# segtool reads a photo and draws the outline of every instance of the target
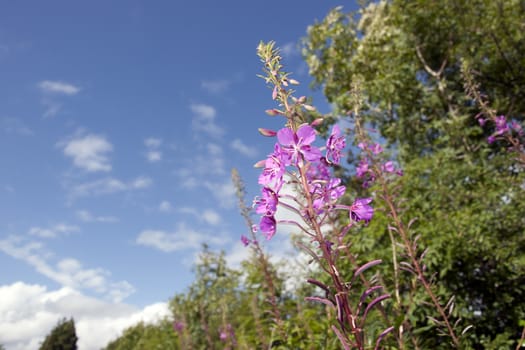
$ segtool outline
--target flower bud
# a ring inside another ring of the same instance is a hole
[[[275,86],[272,93],[272,98],[274,101],[277,97],[277,95],[278,89],[277,91],[277,86]]]
[[[321,125],[324,120],[323,118],[318,118],[313,121],[312,122],[310,125],[316,127],[314,126],[318,126]]]
[[[254,164],[254,168],[261,168],[265,167],[266,162],[266,158],[265,160],[261,160]]]
[[[276,131],[268,129],[263,128],[259,128],[258,130],[260,134],[264,136],[271,137],[275,136],[277,133]]]
[[[315,107],[307,104],[303,104],[303,107],[308,111],[315,111],[316,109]]]
[[[289,79],[289,83],[293,85],[298,85],[300,84],[297,80],[293,79]]]
[[[283,112],[279,110],[275,109],[270,109],[265,111],[268,115],[273,116],[275,116],[283,114]]]

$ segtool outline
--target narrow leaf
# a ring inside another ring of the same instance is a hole
[[[378,336],[374,350],[375,350],[379,349],[379,345],[383,338],[388,334],[394,330],[394,327],[390,327],[385,330]]]
[[[329,299],[318,297],[305,297],[305,300],[308,301],[318,302],[332,307],[336,307],[335,306]]]
[[[379,264],[383,261],[379,259],[367,263],[363,265],[355,271],[353,278],[355,279],[358,276],[363,272],[369,268]]]
[[[340,341],[344,348],[344,350],[351,350],[350,346],[347,341],[343,335],[335,325],[332,325],[332,329]]]
[[[369,311],[378,303],[390,297],[390,295],[389,294],[386,294],[382,295],[373,300],[367,307],[363,315],[363,323]]]

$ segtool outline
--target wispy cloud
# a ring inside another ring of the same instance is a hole
[[[173,208],[170,202],[166,200],[163,200],[159,205],[159,211],[167,213],[172,211],[173,209]]]
[[[201,83],[201,87],[208,92],[212,94],[219,94],[224,92],[227,91],[231,83],[229,80],[222,79],[220,80],[203,80]]]
[[[185,214],[189,214],[193,216],[199,220],[203,221],[210,225],[215,226],[220,224],[222,220],[219,213],[212,209],[199,209],[188,207],[182,207],[176,209],[177,212]]]
[[[153,183],[152,179],[142,176],[128,182],[124,182],[115,178],[109,177],[86,183],[76,185],[69,189],[69,196],[72,198],[94,196],[109,194],[126,191],[144,189],[150,187]]]
[[[65,142],[58,143],[58,145],[63,148],[63,151],[66,156],[72,158],[74,165],[89,172],[109,172],[112,168],[108,155],[113,151],[113,146],[105,137],[98,135],[91,134],[83,136],[77,136]]]
[[[56,101],[44,98],[41,102],[42,104],[45,108],[45,110],[42,116],[44,119],[49,118],[55,117],[61,110],[62,108],[62,104]]]
[[[54,81],[46,80],[38,83],[38,87],[45,93],[59,94],[68,95],[75,95],[80,92],[80,88],[72,84],[61,81]]]
[[[144,140],[144,143],[147,149],[146,153],[146,157],[149,162],[158,162],[163,159],[162,158],[162,153],[159,149],[162,143],[162,140],[157,138],[148,138]]]
[[[226,208],[231,208],[235,205],[236,197],[235,192],[236,194],[235,188],[232,182],[228,177],[222,182],[218,182],[204,181],[204,185],[212,194],[215,198],[217,202],[221,207]]]
[[[93,291],[102,294],[116,302],[119,302],[128,296],[132,294],[135,290],[132,285],[125,281],[114,282],[109,279],[111,273],[105,269],[99,268],[85,268],[79,260],[72,258],[66,258],[59,260],[56,264],[52,264],[48,258],[54,254],[47,251],[41,242],[27,240],[19,236],[10,236],[5,239],[0,241],[0,250],[12,257],[23,261],[32,266],[38,272],[56,282],[62,285],[77,289],[84,289]]]
[[[5,117],[0,120],[1,127],[7,134],[14,134],[24,136],[30,136],[34,135],[34,131],[28,127],[18,118]]]
[[[79,349],[100,349],[121,334],[123,330],[139,322],[150,323],[155,323],[170,315],[168,304],[164,302],[151,304],[141,309],[122,303],[114,303],[87,296],[69,287],[64,287],[54,290],[49,290],[46,286],[16,282],[12,284],[0,286],[0,329],[2,329],[2,343],[10,350],[38,349],[42,341],[59,319],[66,315],[74,317]]]
[[[28,232],[29,235],[36,236],[42,238],[55,238],[62,235],[66,235],[80,231],[80,229],[78,226],[70,225],[64,223],[60,223],[47,228],[37,227],[31,227]]]
[[[298,44],[295,42],[288,42],[280,46],[280,53],[286,58],[291,58],[300,54],[299,47],[298,49]]]
[[[248,157],[253,157],[257,156],[258,153],[256,148],[249,146],[244,143],[239,139],[234,139],[230,144],[231,148]]]
[[[97,216],[86,210],[77,210],[76,213],[77,218],[84,222],[93,222],[110,223],[119,222],[118,218],[111,216]]]
[[[143,230],[138,236],[136,240],[137,244],[151,247],[164,252],[172,252],[186,250],[198,250],[204,242],[205,243],[219,245],[226,243],[225,237],[221,237],[214,235],[202,233],[187,227],[185,223],[181,223],[175,231],[156,230],[152,229]]]
[[[203,104],[191,104],[189,109],[193,112],[192,126],[193,130],[197,132],[205,133],[209,136],[216,137],[221,137],[224,133],[224,129],[216,123],[215,119],[216,117],[216,111],[214,107],[209,105]]]

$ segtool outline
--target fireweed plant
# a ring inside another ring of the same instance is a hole
[[[252,208],[245,203],[246,192],[244,184],[237,170],[233,169],[231,173],[231,178],[236,190],[236,195],[238,199],[238,204],[241,215],[244,219],[246,224],[249,229],[250,238],[241,234],[241,241],[245,247],[250,246],[259,267],[262,271],[265,285],[263,289],[265,300],[270,307],[269,313],[271,314],[277,330],[282,339],[286,340],[286,333],[284,329],[283,322],[281,315],[281,311],[279,307],[276,289],[270,262],[256,236],[256,226],[252,219]],[[256,320],[257,333],[264,347],[268,347],[272,340],[268,340],[258,317]],[[252,308],[257,308],[257,301],[252,302]],[[255,315],[259,314],[259,310],[253,310]]]
[[[520,164],[525,168],[525,131],[522,125],[517,121],[504,115],[499,115],[495,109],[491,108],[486,96],[481,93],[479,84],[475,81],[474,72],[464,60],[461,69],[464,81],[464,85],[467,96],[471,98],[481,110],[475,117],[481,127],[487,129],[492,126],[492,132],[487,138],[487,143],[492,144],[498,141],[502,141],[507,144],[508,151],[515,153]]]
[[[253,200],[256,213],[262,215],[257,229],[269,240],[277,233],[277,224],[293,224],[313,243],[313,247],[302,246],[330,277],[331,286],[310,278],[308,282],[324,290],[326,297],[309,297],[308,300],[322,303],[335,310],[337,324],[331,327],[344,349],[368,349],[370,336],[365,335],[365,324],[367,316],[372,309],[391,295],[381,293],[382,287],[372,282],[368,286],[361,294],[356,305],[351,305],[349,296],[354,293],[353,282],[366,270],[380,263],[382,260],[374,260],[356,267],[351,280],[345,280],[338,268],[343,238],[353,226],[367,223],[373,218],[374,210],[371,204],[373,198],[356,198],[351,206],[338,203],[346,190],[339,179],[332,175],[331,166],[339,164],[346,141],[338,126],[334,126],[324,146],[320,147],[316,145],[316,126],[322,123],[322,118],[306,124],[305,111],[311,111],[315,108],[307,104],[305,97],[296,98],[289,86],[299,84],[293,79],[289,78],[289,74],[282,71],[281,58],[273,42],[265,44],[261,43],[258,47],[258,55],[263,63],[265,75],[261,76],[272,88],[272,99],[279,103],[279,107],[266,111],[271,116],[280,116],[285,118],[285,127],[277,131],[260,128],[260,133],[265,136],[278,138],[272,151],[266,159],[255,164],[263,169],[258,181],[262,187],[260,195]],[[347,212],[348,223],[334,235],[326,225],[331,213],[341,211]],[[275,219],[278,206],[290,211],[301,217],[300,221]],[[390,326],[375,337],[375,349],[379,349],[381,340],[395,328]],[[294,194],[283,193],[283,186],[292,186],[295,190]]]
[[[391,223],[388,228],[388,232],[392,248],[392,258],[394,273],[394,300],[396,311],[401,314],[406,306],[401,298],[400,281],[400,271],[409,272],[415,279],[408,294],[413,294],[418,285],[422,286],[438,316],[427,315],[427,318],[435,324],[440,334],[444,336],[449,335],[451,345],[455,348],[460,348],[460,339],[455,332],[461,320],[457,319],[453,324],[451,320],[454,307],[454,296],[450,297],[446,303],[442,304],[435,290],[435,281],[427,269],[423,259],[429,250],[420,248],[418,242],[419,236],[412,234],[411,227],[415,220],[410,220],[407,224],[403,221],[397,198],[396,188],[391,185],[397,176],[402,176],[404,172],[389,160],[385,160],[381,145],[371,140],[370,133],[362,124],[360,116],[360,95],[356,86],[355,91],[351,92],[354,110],[349,114],[354,123],[354,133],[358,148],[362,150],[359,164],[356,168],[356,177],[362,180],[363,187],[367,188],[375,184],[377,189],[376,195],[386,207],[386,211],[390,217]],[[397,335],[398,345],[403,349],[403,333],[411,330],[411,325],[405,319],[397,329]],[[417,349],[417,339],[410,334],[411,339]],[[465,334],[472,326],[466,326],[460,334]],[[400,247],[401,252],[397,252]]]

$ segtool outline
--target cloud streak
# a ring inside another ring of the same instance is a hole
[[[68,96],[75,95],[80,92],[80,88],[72,84],[61,81],[57,81],[45,80],[38,83],[38,87],[45,93],[55,94],[70,95]]]
[[[78,289],[83,289],[90,290],[103,295],[115,302],[119,302],[135,292],[134,287],[126,281],[113,282],[109,278],[111,274],[107,270],[100,268],[85,268],[80,261],[73,258],[63,258],[53,265],[49,260],[53,254],[46,250],[44,245],[40,242],[36,241],[30,241],[19,236],[10,236],[5,239],[0,241],[0,251],[16,259],[21,260],[33,267],[36,271],[63,286]]]
[[[218,245],[222,245],[226,242],[225,238],[207,234],[189,228],[182,222],[175,231],[169,231],[150,229],[143,230],[136,238],[136,244],[153,248],[167,253],[185,250],[198,250],[203,243]]]

